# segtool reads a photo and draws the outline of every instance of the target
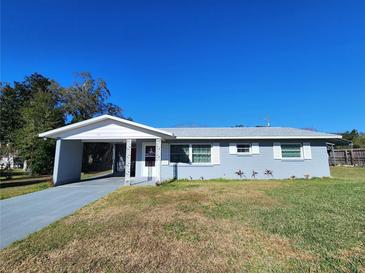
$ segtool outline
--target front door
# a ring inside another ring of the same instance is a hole
[[[143,149],[142,153],[143,151],[143,169],[142,167],[143,172],[143,176],[146,177],[151,178],[156,176],[156,162],[155,164],[156,156],[156,148],[154,143],[144,143],[142,149]]]

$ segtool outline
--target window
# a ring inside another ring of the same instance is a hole
[[[171,145],[170,148],[170,162],[175,163],[188,163],[190,162],[189,157],[189,145]]]
[[[301,145],[299,144],[282,144],[281,146],[281,150],[282,158],[301,158],[302,156],[301,149]]]
[[[240,153],[247,154],[251,152],[250,149],[251,151],[251,145],[249,144],[238,144],[236,145],[237,149],[237,153]]]
[[[153,145],[154,146],[150,145],[152,146],[146,146],[145,149],[145,166],[148,167],[154,167],[155,165],[155,146]]]
[[[192,162],[195,163],[211,163],[211,145],[192,145]]]

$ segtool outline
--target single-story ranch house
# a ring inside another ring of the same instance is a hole
[[[45,132],[38,135],[43,138],[52,138],[57,140],[53,176],[54,184],[59,185],[80,180],[83,146],[84,142],[106,142],[114,144],[113,155],[113,172],[120,174],[124,179],[126,185],[136,179],[157,182],[170,179],[203,179],[222,178],[233,179],[244,178],[271,179],[315,177],[323,177],[330,176],[328,161],[327,144],[341,138],[342,136],[300,129],[277,127],[197,128],[155,128],[108,115],[103,115],[98,117]]]

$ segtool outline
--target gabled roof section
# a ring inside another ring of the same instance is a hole
[[[173,137],[174,135],[173,133],[160,129],[155,128],[121,118],[108,115],[103,115],[97,117],[62,127],[39,134],[39,137],[50,138],[60,138],[69,132],[72,132],[77,129],[82,130],[83,126],[86,128],[91,125],[97,124],[104,121],[112,121],[120,123],[120,124],[132,127],[136,129],[141,129],[141,130],[156,134],[158,136],[169,137]]]
[[[235,139],[239,140],[258,139],[323,139],[330,140],[341,139],[342,135],[337,135],[309,130],[283,127],[233,127],[211,128],[207,127],[201,128],[155,128],[110,115],[100,116],[52,130],[39,134],[39,137],[51,138],[91,140],[113,140],[123,139],[126,135],[129,138],[154,138],[157,136],[168,139],[199,139],[203,140],[214,139]],[[129,128],[124,130],[121,128]]]
[[[239,127],[212,128],[207,127],[205,128],[163,128],[161,129],[173,133],[176,137],[176,139],[331,139],[342,138],[342,135],[337,135],[326,133],[309,130],[292,128],[280,127]]]

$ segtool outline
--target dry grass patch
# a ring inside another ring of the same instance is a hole
[[[365,180],[320,179],[315,180],[269,181],[176,182],[155,188],[139,187],[123,188],[80,210],[76,213],[1,251],[0,271],[5,272],[17,271],[64,272],[280,272],[332,272],[336,271],[353,272],[364,270],[364,262]]]
[[[253,270],[261,268],[260,261],[265,260],[265,271],[279,271],[292,259],[302,258],[304,253],[294,249],[288,240],[277,236],[271,236],[246,226],[227,220],[213,220],[198,213],[191,215],[181,213],[168,204],[160,207],[163,213],[157,211],[143,212],[134,218],[127,222],[123,221],[127,214],[122,211],[114,211],[111,216],[109,210],[103,209],[96,216],[89,215],[87,222],[94,237],[73,237],[63,246],[49,250],[45,250],[14,263],[11,270],[1,267],[2,271],[12,271],[73,272],[77,271],[86,272],[146,272],[150,271],[169,272],[190,272],[194,271],[203,272],[217,272]],[[102,228],[94,228],[100,221],[104,221]],[[109,215],[107,219],[99,216],[104,214]],[[77,218],[76,214],[70,218]]]
[[[21,258],[14,256],[15,248],[19,252],[30,247],[25,243],[6,249],[1,255],[8,263],[0,265],[2,271],[83,272],[147,272],[151,271],[174,272],[210,271],[215,272],[255,270],[262,267],[259,262],[266,259],[266,271],[280,271],[289,260],[303,257],[303,252],[294,249],[288,240],[254,229],[248,224],[243,224],[230,220],[222,220],[211,218],[205,214],[204,207],[213,203],[225,201],[210,186],[197,189],[155,192],[149,188],[122,189],[69,217],[48,229],[50,233],[40,232],[30,237],[29,242],[36,243],[41,237],[47,242],[54,238],[63,229],[69,229],[71,233],[63,236],[69,239],[55,248],[40,248]],[[195,208],[191,211],[184,212],[180,209],[189,203]],[[226,199],[242,198],[232,192]],[[129,200],[130,194],[139,195],[137,199]],[[146,201],[148,191],[152,192]],[[136,200],[144,205],[136,204]],[[78,226],[78,230],[73,226]],[[11,264],[11,269],[7,268]]]

